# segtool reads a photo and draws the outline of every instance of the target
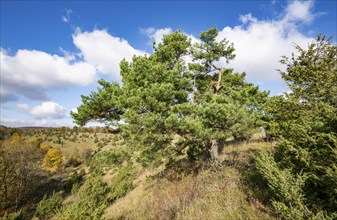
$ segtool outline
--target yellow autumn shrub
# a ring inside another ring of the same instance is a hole
[[[54,148],[49,148],[45,157],[44,157],[42,166],[43,168],[44,169],[50,172],[55,172],[62,169],[63,158],[62,151],[58,149]]]

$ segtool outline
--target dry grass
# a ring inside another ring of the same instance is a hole
[[[123,197],[119,199],[105,210],[105,219],[118,219],[123,216],[125,216],[129,213],[131,213],[137,209],[137,207],[140,207],[142,203],[144,198],[148,197],[150,192],[148,190],[149,187],[156,183],[148,183],[148,177],[154,176],[165,168],[163,165],[156,168],[152,168],[144,169],[140,171],[137,178],[133,182],[134,188],[127,194]]]
[[[138,203],[133,210],[131,209],[124,213],[123,217],[127,219],[157,219],[161,220],[172,219],[273,219],[269,215],[264,212],[259,203],[250,203],[242,189],[241,176],[233,169],[224,168],[220,166],[217,170],[208,170],[202,171],[197,177],[189,176],[184,178],[180,181],[175,181],[171,182],[166,180],[161,180],[148,189],[148,193],[144,196],[144,192],[140,193],[142,197],[141,203]],[[128,204],[123,204],[127,206]]]
[[[251,141],[245,142],[230,142],[225,145],[221,151],[220,156],[220,160],[225,164],[229,165],[250,166],[251,158],[251,154],[255,152],[264,148],[269,148],[274,146],[277,142],[269,143],[271,142],[264,142],[260,140],[262,139],[254,139],[254,137]]]
[[[236,166],[232,166],[217,164],[211,164],[204,168],[196,175],[190,175],[186,176],[180,180],[170,181],[166,178],[160,179],[155,179],[151,182],[141,181],[135,189],[107,209],[105,218],[109,219],[154,219],[158,220],[175,219],[273,219],[273,217],[267,214],[265,207],[255,199],[250,198],[247,194],[243,182],[243,178]],[[248,152],[253,147],[262,147],[257,145],[240,149],[244,152]],[[230,152],[235,151],[233,148]]]
[[[175,167],[169,168],[173,176],[181,176],[181,178],[169,178],[169,175],[157,175],[166,168],[163,166],[151,169],[146,169],[136,166],[139,171],[137,177],[133,183],[134,188],[123,197],[117,200],[105,210],[105,219],[154,219],[158,220],[173,219],[274,219],[267,213],[268,209],[249,193],[244,183],[243,170],[248,169],[251,165],[251,153],[265,147],[271,147],[270,143],[258,142],[262,138],[258,135],[255,135],[252,141],[244,143],[228,142],[220,152],[222,164],[213,164],[200,168],[203,165],[197,166],[197,172],[185,172],[188,168],[195,169],[189,165],[183,166],[185,160],[180,157]],[[79,139],[76,143],[66,140],[62,146],[54,143],[50,143],[63,151],[67,158],[69,158],[74,155],[83,155],[88,149],[95,150],[97,146],[91,134],[89,138]],[[120,137],[114,136],[114,140],[102,149],[122,147],[123,143]],[[109,183],[114,176],[116,170],[112,169],[102,177],[105,182]],[[68,196],[64,204],[69,204],[73,202],[77,199],[77,194]],[[100,141],[103,138],[108,138],[107,134],[97,134]]]

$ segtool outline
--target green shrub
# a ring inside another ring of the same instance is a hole
[[[97,135],[94,139],[94,143],[98,143],[99,141],[97,137]]]
[[[111,182],[111,191],[109,195],[109,199],[112,201],[113,201],[123,196],[129,191],[133,188],[133,181],[135,177],[135,173],[132,169],[132,167],[125,166],[127,167],[121,167],[118,171],[117,175],[115,176],[114,177]]]
[[[79,191],[80,185],[79,183],[74,183],[72,186],[71,190],[71,194],[74,194],[78,192]]]
[[[62,199],[59,195],[54,192],[53,193],[49,198],[46,194],[43,198],[39,203],[36,210],[35,214],[35,218],[36,217],[40,219],[47,219],[51,217],[53,215],[57,213],[61,209],[62,205]]]
[[[98,219],[102,219],[103,214],[107,204],[108,204],[107,197],[108,192],[109,194],[109,189],[107,185],[102,181],[99,175],[94,176],[90,176],[84,184],[79,190],[79,199],[72,204],[64,208],[61,213],[57,216],[59,220],[60,219],[91,219],[95,220]]]
[[[114,150],[107,150],[100,152],[94,156],[91,160],[89,164],[92,172],[99,172],[103,171],[104,168],[109,168],[114,165],[119,165],[130,158],[130,153],[124,150],[118,150],[112,149]]]
[[[274,160],[272,152],[267,150],[263,150],[255,156],[256,165],[258,170],[262,176],[266,181],[273,197],[272,205],[280,216],[289,219],[302,219],[312,214],[304,203],[304,198],[303,189],[305,182],[307,178],[307,175],[293,175],[290,169],[280,169]]]
[[[331,38],[319,36],[306,49],[296,46],[297,54],[293,53],[291,57],[283,57],[281,63],[286,65],[286,71],[280,71],[281,75],[292,91],[282,96],[271,97],[266,104],[265,112],[269,119],[270,130],[280,138],[274,152],[267,154],[263,153],[256,157],[257,167],[274,195],[273,207],[283,218],[334,218],[337,214],[337,128],[337,101],[336,97],[337,85],[337,76],[336,72],[337,60],[337,48],[333,43]]]

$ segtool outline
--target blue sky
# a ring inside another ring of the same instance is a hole
[[[278,0],[270,1],[239,1],[90,1],[1,1],[1,109],[0,124],[8,126],[73,126],[70,114],[81,102],[81,94],[85,95],[97,89],[97,80],[102,79],[120,81],[118,62],[123,58],[130,60],[133,55],[152,53],[152,41],[160,42],[162,35],[180,29],[195,41],[200,33],[216,24],[219,30],[219,39],[226,38],[235,44],[237,58],[228,65],[220,60],[219,65],[231,67],[238,72],[247,72],[247,81],[258,84],[262,90],[270,90],[273,95],[286,91],[287,89],[276,70],[284,68],[279,62],[281,55],[289,55],[294,49],[294,42],[304,47],[319,33],[329,36],[333,35],[336,43],[336,18],[337,4],[335,0],[295,1]]]

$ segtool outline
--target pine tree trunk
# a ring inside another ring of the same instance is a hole
[[[213,67],[215,69],[219,71],[218,76],[218,80],[216,85],[214,94],[217,95],[221,87],[222,76],[222,72],[223,73],[221,68],[216,67],[215,65],[211,63],[211,64]]]
[[[218,152],[219,149],[218,144],[216,139],[212,139],[211,142],[211,146],[210,151],[211,159],[215,161],[219,161],[220,160]]]
[[[219,73],[218,80],[216,88],[216,90],[215,94],[219,94],[218,93],[221,87],[222,75],[222,71],[220,68]]]

